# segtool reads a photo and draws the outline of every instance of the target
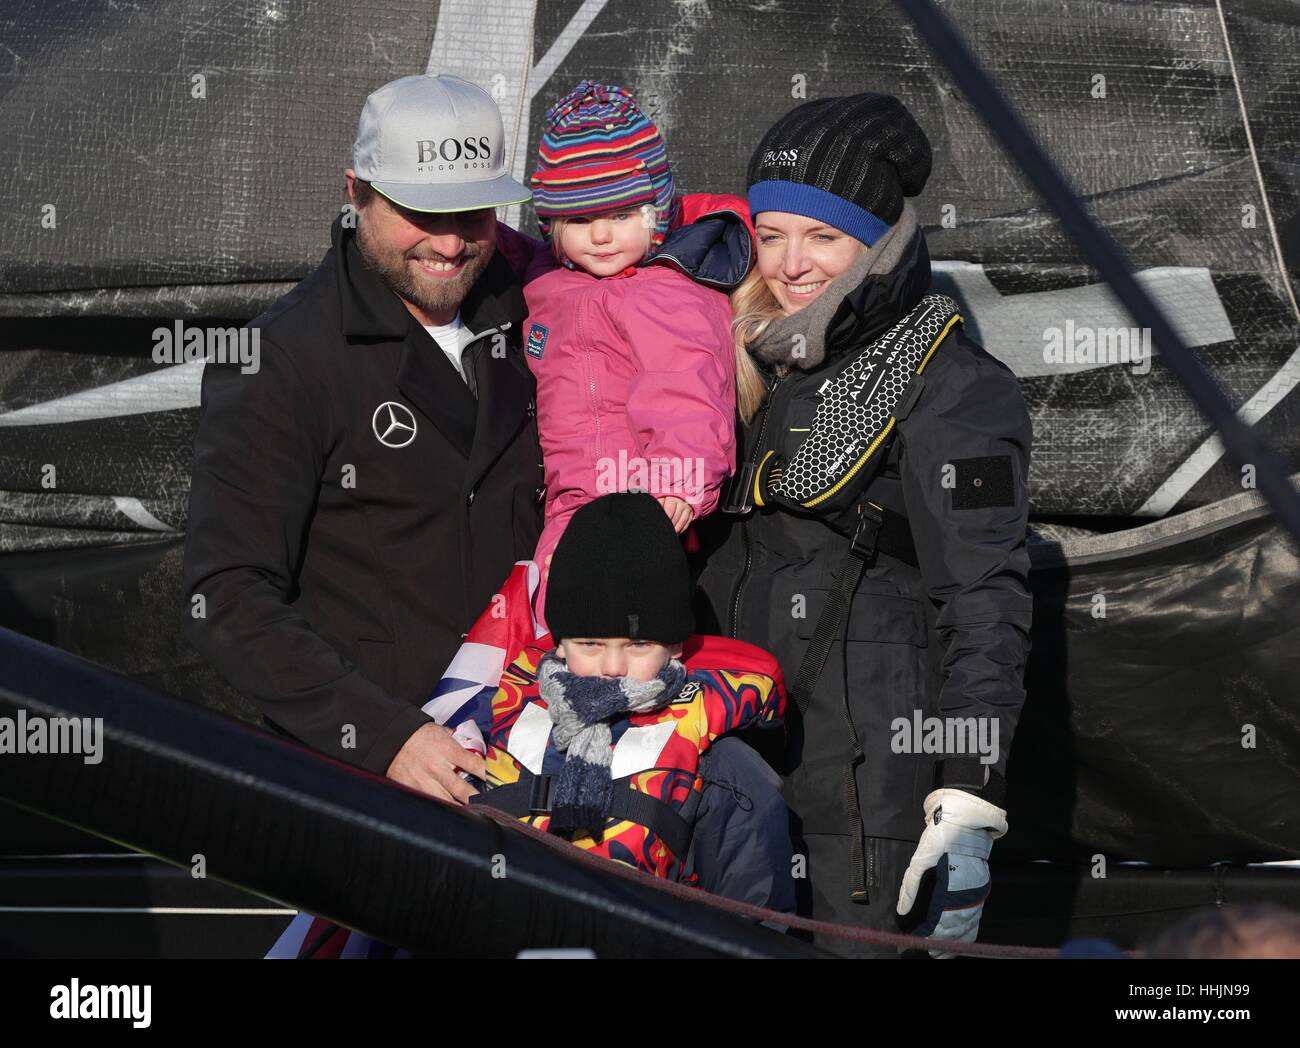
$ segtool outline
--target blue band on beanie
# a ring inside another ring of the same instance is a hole
[[[808,184],[783,180],[768,180],[755,183],[748,191],[749,212],[755,221],[761,211],[775,211],[793,213],[821,221],[871,246],[888,232],[891,225],[872,213],[841,197]]]

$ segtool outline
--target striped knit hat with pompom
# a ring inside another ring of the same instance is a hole
[[[657,220],[650,244],[652,253],[662,244],[671,223],[674,187],[663,140],[657,128],[640,109],[635,99],[623,88],[585,80],[547,111],[539,152],[538,170],[532,177],[534,207],[543,236],[550,239],[551,220],[646,204],[654,205]]]

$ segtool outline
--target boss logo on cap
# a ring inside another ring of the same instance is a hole
[[[460,169],[466,169],[490,166],[486,163],[473,162],[490,160],[491,150],[487,135],[479,135],[461,139],[447,138],[440,141],[430,140],[417,140],[415,144],[417,149],[417,164],[433,166],[435,161],[442,161],[437,164],[436,170],[450,170],[458,161]],[[418,170],[426,170],[422,165]]]

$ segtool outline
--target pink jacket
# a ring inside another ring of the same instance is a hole
[[[645,265],[605,279],[562,267],[542,255],[524,288],[529,310],[524,336],[525,357],[537,380],[537,417],[547,491],[545,525],[535,558],[543,565],[575,509],[602,494],[636,487],[657,496],[677,495],[693,506],[697,520],[717,508],[722,484],[735,468],[735,384],[730,305],[726,293],[697,283],[668,262]]]

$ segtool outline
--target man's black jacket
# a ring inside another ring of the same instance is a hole
[[[332,229],[332,248],[312,274],[251,324],[260,339],[260,369],[244,375],[237,364],[205,367],[199,428],[196,434],[184,573],[186,629],[194,646],[275,725],[320,751],[382,774],[407,738],[430,719],[420,709],[468,631],[516,560],[532,556],[540,529],[542,475],[535,423],[534,382],[520,354],[519,332],[526,310],[519,281],[499,251],[462,304],[464,359],[478,392],[477,400],[440,348],[363,261],[352,230],[339,219]]]

